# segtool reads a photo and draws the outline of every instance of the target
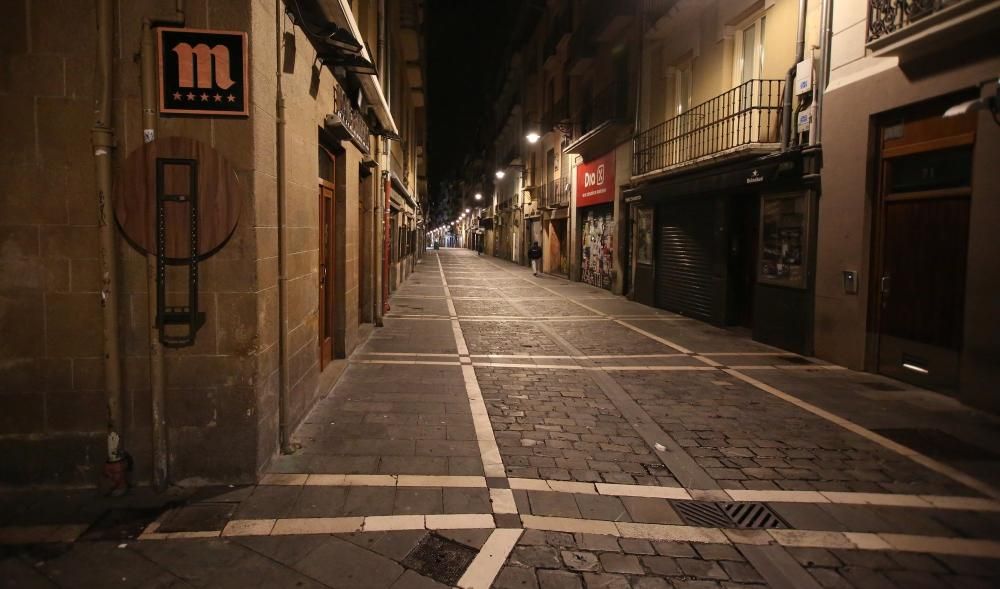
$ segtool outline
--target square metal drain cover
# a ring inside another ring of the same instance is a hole
[[[788,528],[789,526],[764,504],[757,502],[718,502],[696,501],[672,501],[674,508],[689,525],[705,527],[755,529],[765,529]]]
[[[170,505],[161,507],[141,509],[128,509],[114,508],[107,511],[80,536],[79,541],[109,541],[118,542],[136,539],[148,525],[158,518],[162,512],[171,507]]]
[[[881,428],[873,431],[894,441],[933,458],[967,461],[1000,461],[1000,455],[982,447],[966,442],[941,430],[926,428]]]
[[[473,549],[435,534],[428,534],[416,545],[401,563],[402,565],[448,586],[454,586],[477,554]]]

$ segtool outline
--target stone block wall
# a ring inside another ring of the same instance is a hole
[[[47,2],[43,11],[37,2],[11,0],[0,28],[0,106],[4,113],[0,138],[0,346],[0,452],[20,459],[2,461],[0,484],[97,484],[104,457],[106,418],[95,174],[90,135],[93,120],[96,25],[95,3],[70,0]],[[258,349],[257,270],[254,225],[254,129],[249,119],[160,118],[159,136],[184,136],[208,143],[229,159],[246,190],[240,223],[229,244],[202,265],[199,304],[208,316],[194,347],[166,351],[167,397],[171,478],[176,482],[249,481],[255,476],[256,458],[254,374]],[[145,258],[130,245],[119,238],[119,309],[123,363],[123,425],[127,449],[136,459],[135,481],[149,480],[151,448]],[[174,14],[171,0],[139,0],[116,4],[113,122],[116,136],[115,171],[142,142],[139,63],[142,17],[161,18]],[[187,27],[249,31],[250,12],[246,1],[204,0],[187,2]]]

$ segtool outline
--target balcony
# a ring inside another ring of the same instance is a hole
[[[1000,17],[1000,4],[989,0],[869,0],[866,39],[868,47],[878,56],[896,55],[903,59],[921,57],[937,53],[949,47],[967,45],[969,39],[996,30]]]
[[[538,209],[545,208],[552,209],[568,206],[571,194],[571,183],[569,178],[562,178],[553,180],[545,184],[533,188],[532,191]]]
[[[576,153],[587,159],[601,155],[628,138],[632,132],[632,116],[633,110],[627,85],[623,83],[612,83],[590,97],[584,97],[584,101],[574,109],[570,134],[570,142],[564,150],[568,153]]]
[[[751,150],[769,151],[777,148],[780,141],[780,126],[784,80],[755,79],[746,82],[681,114],[635,135],[633,161],[633,177],[669,169],[736,152]]]
[[[326,125],[334,134],[338,135],[343,139],[349,139],[366,155],[370,154],[370,131],[363,115],[353,105],[340,85],[336,84],[334,88],[334,112],[326,117]]]

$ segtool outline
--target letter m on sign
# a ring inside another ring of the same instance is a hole
[[[249,59],[248,36],[245,32],[162,27],[157,29],[158,43],[157,53],[159,90],[159,113],[166,115],[230,116],[249,116]]]
[[[198,88],[206,89],[217,88],[227,90],[235,84],[230,75],[230,53],[228,48],[222,45],[209,46],[203,43],[192,46],[188,43],[178,43],[173,47],[172,51],[177,54],[178,61],[177,74],[180,88],[194,88],[196,79]],[[214,85],[212,73],[214,65]]]

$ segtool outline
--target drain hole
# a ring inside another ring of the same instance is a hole
[[[733,523],[717,504],[711,502],[693,501],[678,501],[673,503],[674,508],[688,524],[694,526],[727,528],[731,527]]]
[[[427,534],[413,549],[401,563],[404,566],[449,586],[454,586],[476,555],[476,551],[470,548],[442,537],[435,534]]]
[[[759,529],[789,528],[789,526],[764,504],[756,502],[719,502],[687,501],[675,501],[671,504],[688,525],[705,527]]]
[[[764,504],[753,502],[745,503],[719,503],[720,507],[732,520],[738,527],[750,529],[763,529],[788,528],[786,524]]]

